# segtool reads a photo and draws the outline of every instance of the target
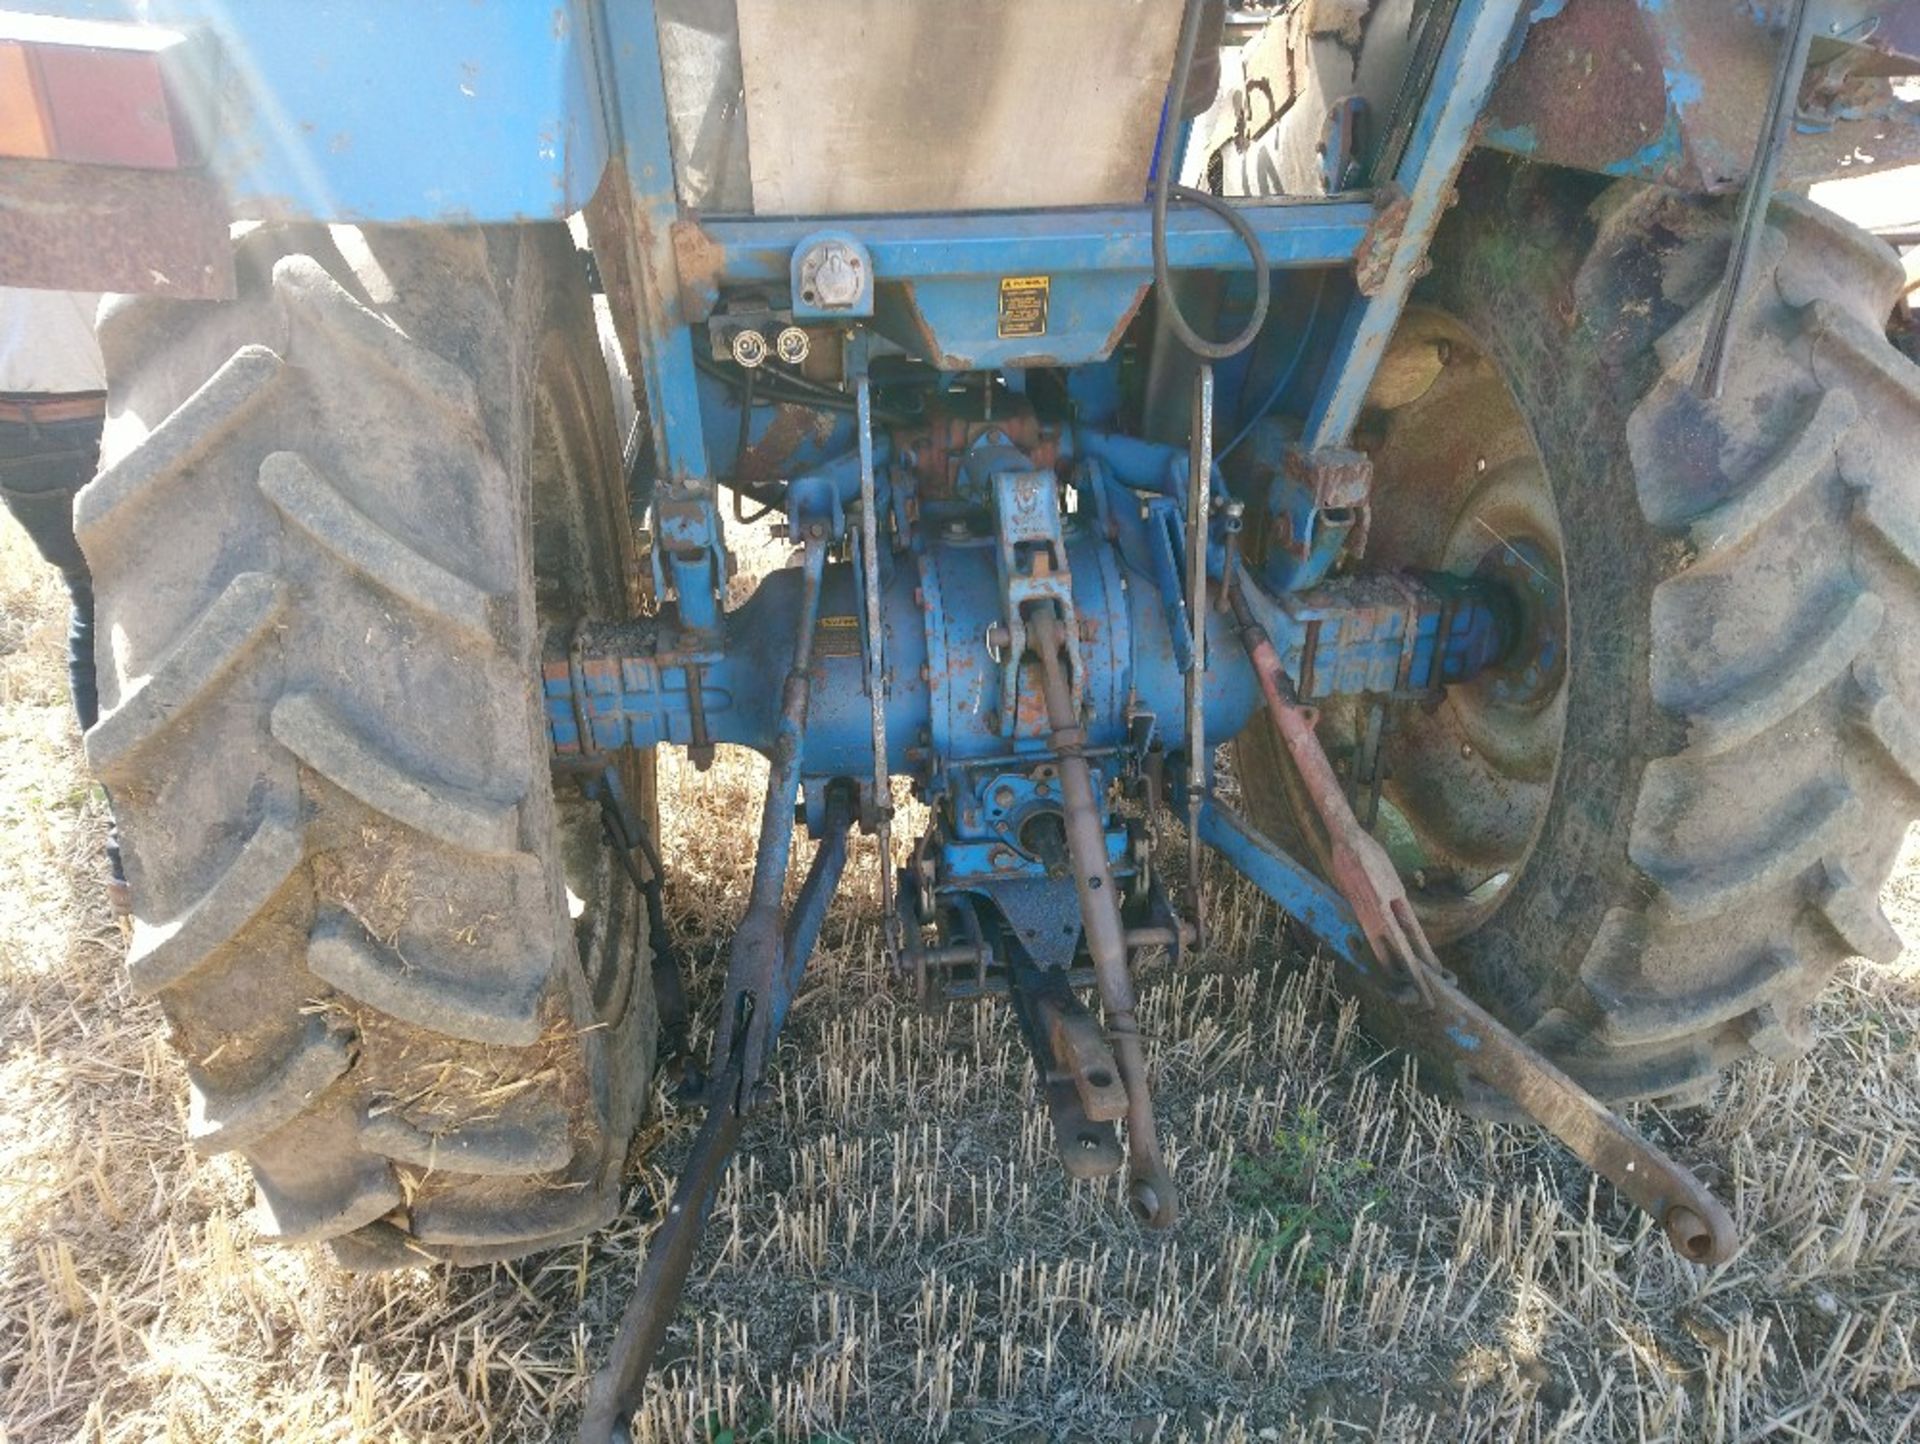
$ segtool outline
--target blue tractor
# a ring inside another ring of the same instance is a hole
[[[1887,335],[1910,276],[1891,247],[1806,201],[1810,181],[1920,157],[1920,128],[1890,79],[1920,71],[1920,5],[1859,0],[1297,0],[1250,18],[1204,0],[422,0],[31,0],[0,13],[0,284],[99,290],[110,395],[103,464],[74,515],[99,591],[103,715],[85,742],[120,824],[135,907],[131,983],[161,1000],[193,1080],[192,1140],[250,1160],[268,1235],[330,1244],[350,1267],[500,1260],[582,1237],[621,1210],[628,1146],[663,1068],[706,1117],[586,1411],[588,1438],[619,1432],[688,1274],[701,1222],[767,1069],[857,829],[874,836],[889,956],[927,1004],[1003,997],[1016,1014],[1069,1172],[1117,1174],[1144,1226],[1177,1218],[1134,1004],[1137,962],[1206,946],[1201,850],[1215,850],[1338,961],[1375,1029],[1469,1106],[1547,1126],[1701,1263],[1729,1256],[1734,1225],[1704,1186],[1610,1110],[1622,1099],[1697,1099],[1728,1060],[1804,1047],[1809,1003],[1842,959],[1899,950],[1876,896],[1920,800],[1920,372]],[[666,745],[704,762],[725,742],[771,760],[750,898],[729,952],[711,1049],[697,1061],[664,915],[652,759]],[[728,532],[773,524],[791,556],[742,597]],[[921,836],[895,837],[896,786],[926,807]],[[787,877],[796,828],[818,842],[797,891]]]

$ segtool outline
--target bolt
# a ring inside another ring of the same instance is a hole
[[[994,801],[997,806],[1003,809],[1011,807],[1015,800],[1015,794],[1010,786],[1002,785],[994,792]]]
[[[731,342],[731,353],[735,361],[745,369],[756,369],[767,360],[768,348],[764,337],[757,331],[747,329],[735,333]]]
[[[1017,866],[1018,861],[1014,854],[1008,849],[1003,847],[995,847],[990,854],[991,865],[998,871],[1011,870]]]

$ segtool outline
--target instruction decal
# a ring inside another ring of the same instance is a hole
[[[1002,277],[999,289],[998,334],[1001,339],[1039,337],[1047,333],[1050,292],[1050,276]]]
[[[819,618],[815,633],[814,652],[821,657],[856,657],[861,655],[860,625],[857,617],[852,615],[824,615]]]

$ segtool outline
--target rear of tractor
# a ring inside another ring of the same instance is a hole
[[[112,393],[103,469],[75,514],[100,589],[104,716],[86,742],[119,816],[137,916],[131,981],[161,999],[192,1074],[195,1143],[247,1154],[270,1236],[329,1241],[350,1266],[509,1257],[578,1236],[610,1220],[657,1065],[670,1060],[707,1117],[588,1413],[588,1433],[613,1430],[663,1336],[725,1162],[756,1099],[857,827],[878,835],[888,952],[927,1004],[1002,996],[1016,1012],[1069,1171],[1126,1174],[1144,1224],[1177,1220],[1134,1009],[1137,962],[1206,947],[1199,856],[1211,846],[1339,960],[1375,1027],[1473,1105],[1542,1122],[1706,1263],[1735,1247],[1726,1211],[1606,1105],[1643,1097],[1697,1099],[1731,1058],[1805,1047],[1809,1001],[1845,957],[1898,951],[1876,898],[1919,797],[1920,373],[1884,335],[1905,276],[1893,251],[1792,194],[1846,158],[1914,159],[1916,126],[1885,80],[1920,68],[1917,6],[1645,7],[1476,0],[1283,7],[1251,40],[1216,56],[1203,2],[687,4],[336,6],[324,37],[298,7],[157,0],[128,24],[107,3],[44,4],[83,19],[0,15],[2,189],[0,280],[125,291],[100,317]],[[729,743],[771,759],[751,894],[730,951],[712,1050],[697,1068],[666,926],[651,785],[654,749]],[[729,608],[728,495],[780,523],[794,561]],[[639,417],[619,435],[589,280],[603,287]],[[904,779],[934,820],[895,849],[892,785]],[[791,905],[787,873],[796,825],[820,843]],[[1233,741],[1238,805],[1215,788],[1219,747]],[[562,222],[581,213],[592,266]]]

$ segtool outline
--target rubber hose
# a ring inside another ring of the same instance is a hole
[[[1271,284],[1266,258],[1258,237],[1237,210],[1218,197],[1174,182],[1180,159],[1173,153],[1189,74],[1195,53],[1205,0],[1186,0],[1172,83],[1163,114],[1158,144],[1158,165],[1152,197],[1151,231],[1155,281],[1161,313],[1177,338],[1190,351],[1204,359],[1221,360],[1238,354],[1253,343],[1267,318]],[[1186,319],[1172,290],[1166,250],[1166,219],[1171,196],[1212,211],[1229,225],[1246,245],[1253,264],[1256,292],[1252,314],[1243,330],[1227,341],[1214,341],[1200,335]]]

